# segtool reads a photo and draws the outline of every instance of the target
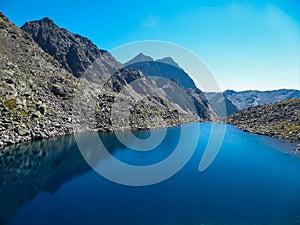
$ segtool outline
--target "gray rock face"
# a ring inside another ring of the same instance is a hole
[[[1,146],[47,137],[65,134],[72,132],[72,124],[65,122],[70,115],[70,111],[66,110],[71,103],[67,101],[71,94],[75,85],[75,78],[68,73],[60,64],[41,49],[28,35],[13,24],[2,14],[0,14],[0,24],[4,24],[0,29],[0,88],[1,92],[0,99],[0,136]],[[53,125],[57,123],[63,124],[58,128]]]
[[[300,142],[300,98],[294,98],[292,99],[278,102],[261,106],[252,107],[229,116],[227,119],[227,122],[235,125],[241,129],[249,132],[271,136],[279,138],[283,138],[291,140],[295,142]]]

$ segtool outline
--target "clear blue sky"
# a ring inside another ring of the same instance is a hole
[[[83,1],[73,0],[53,0],[49,1],[33,0],[1,0],[0,10],[19,26],[27,21],[50,17],[60,26],[89,38],[102,49],[111,50],[121,45],[136,41],[149,40],[160,40],[172,42],[193,51],[205,62],[214,74],[222,90],[229,89],[239,90],[252,89],[266,90],[282,88],[289,88],[300,89],[300,0],[269,0],[235,1],[221,0],[217,1],[189,0],[180,1],[162,0],[154,0],[146,2],[134,0],[116,1],[87,0]]]

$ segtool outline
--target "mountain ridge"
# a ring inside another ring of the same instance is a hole
[[[227,90],[223,92],[206,92],[205,94],[210,103],[218,110],[222,108],[219,102],[223,102],[220,99],[224,98],[226,102],[231,102],[229,106],[233,109],[228,111],[226,115],[221,112],[222,116],[230,115],[234,113],[251,107],[273,103],[279,101],[287,100],[292,98],[296,98],[300,97],[300,90],[292,89],[279,89],[277,90],[260,91],[258,90],[249,90],[241,91]]]
[[[35,27],[40,28],[39,22],[42,23],[42,31],[38,29],[36,38],[42,36],[41,41],[45,44],[43,49],[29,34],[12,23],[0,12],[0,85],[1,89],[0,102],[0,147],[33,140],[64,135],[76,132],[95,131],[109,131],[130,129],[134,130],[176,126],[191,121],[201,121],[200,117],[191,110],[186,110],[176,103],[170,101],[164,90],[159,88],[153,80],[148,80],[142,72],[125,68],[108,53],[95,49],[95,52],[82,50],[92,43],[86,38],[81,38],[77,35],[71,34],[67,30],[54,27],[52,19],[46,18],[41,22],[36,20],[34,24],[27,23],[27,27]],[[68,71],[65,65],[73,65],[66,62],[66,57],[71,50],[75,53],[74,57],[78,59],[80,69],[76,70],[76,66]],[[208,105],[203,104],[202,115],[209,117]],[[128,120],[124,121],[123,111],[129,112]],[[48,21],[52,27],[47,33],[45,28]],[[140,80],[136,85],[128,85],[131,81]],[[148,96],[159,91],[162,96]],[[68,42],[72,38],[77,38],[74,44]],[[92,62],[98,53],[102,53],[99,58]],[[67,39],[58,38],[60,34]],[[1,148],[0,154],[6,150]],[[50,51],[55,45],[54,52]],[[57,47],[62,46],[63,51]],[[87,71],[83,71],[87,67]]]
[[[204,98],[195,98],[191,96],[187,96],[184,91],[170,92],[169,88],[164,88],[172,86],[169,81],[162,86],[158,87],[156,82],[145,75],[142,71],[131,68],[125,67],[120,63],[109,53],[104,50],[95,50],[91,52],[88,47],[98,48],[91,41],[85,38],[81,38],[80,35],[74,34],[56,25],[51,20],[49,24],[45,24],[48,20],[43,19],[25,23],[22,29],[32,36],[35,41],[47,52],[59,61],[63,65],[70,68],[75,77],[83,77],[91,81],[102,85],[106,88],[119,93],[135,98],[145,98],[151,96],[153,102],[159,105],[162,101],[170,105],[181,113],[193,114],[203,119],[211,118],[209,114],[215,114],[210,106],[206,103]],[[132,61],[140,60],[148,63],[154,59],[141,53],[139,53]],[[77,53],[73,56],[82,63],[78,67],[67,60],[71,51]],[[169,58],[161,59],[166,60],[177,64]],[[181,87],[173,86],[171,89],[175,90]],[[171,97],[170,93],[178,96],[179,98]],[[186,102],[190,102],[189,107],[186,107]],[[57,38],[63,36],[63,41]],[[50,40],[50,44],[44,44],[44,43]],[[197,109],[192,109],[194,103]],[[86,59],[88,56],[94,60]],[[63,46],[62,50],[59,46]],[[177,67],[176,70],[181,70]],[[185,101],[183,95],[186,97]],[[75,38],[79,39],[74,41]],[[87,54],[81,54],[82,52]]]
[[[63,135],[75,132],[90,131],[111,131],[115,129],[111,121],[110,115],[112,104],[118,99],[129,104],[135,104],[128,124],[133,130],[155,127],[178,125],[184,121],[177,111],[165,105],[154,103],[146,99],[136,105],[132,100],[126,96],[111,91],[84,79],[80,81],[70,73],[55,59],[47,53],[26,33],[11,22],[2,14],[0,14],[0,85],[1,89],[0,102],[0,147],[26,141]],[[164,118],[165,124],[160,123],[161,119],[157,120],[155,118]],[[121,130],[124,125],[120,124],[117,128]]]

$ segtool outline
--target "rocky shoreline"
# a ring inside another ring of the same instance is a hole
[[[300,98],[295,98],[293,99],[287,100],[261,106],[252,107],[248,109],[241,111],[227,117],[225,121],[227,123],[232,124],[241,129],[248,132],[263,135],[271,136],[276,138],[287,139],[293,142],[300,142]]]

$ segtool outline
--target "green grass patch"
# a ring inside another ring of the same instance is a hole
[[[300,101],[300,98],[294,98],[290,99],[282,102],[285,104],[288,104],[294,102]]]
[[[15,111],[22,115],[26,117],[30,117],[32,115],[30,113],[23,110],[19,110]]]
[[[287,133],[287,132],[300,130],[300,125],[296,124],[292,124],[286,121],[284,121],[271,127],[271,130],[280,132],[281,133]]]
[[[10,110],[14,110],[16,106],[16,100],[14,99],[6,99],[5,101],[4,99],[4,103],[3,101],[4,105],[6,105]]]

